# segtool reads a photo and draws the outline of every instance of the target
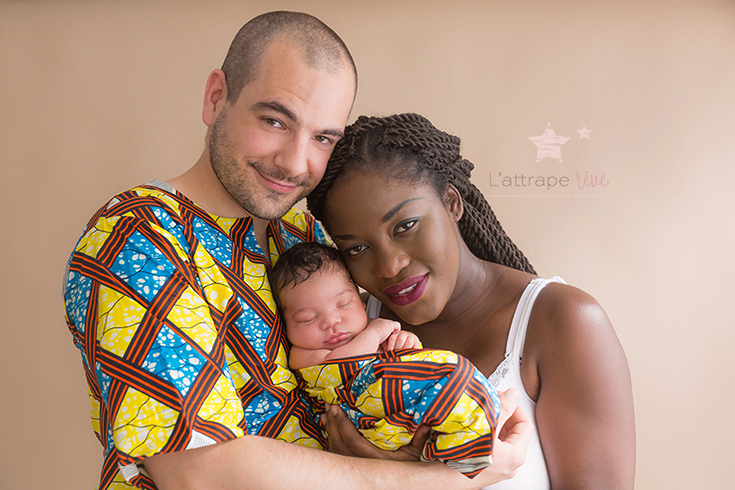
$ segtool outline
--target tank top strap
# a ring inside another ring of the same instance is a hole
[[[539,294],[544,287],[552,282],[567,284],[564,280],[556,275],[549,279],[539,278],[533,279],[526,287],[517,305],[512,321],[508,336],[505,355],[507,357],[513,354],[516,359],[520,359],[522,354],[525,341],[528,324],[534,304]]]
[[[369,295],[366,305],[366,313],[369,319],[374,319],[379,318],[382,307],[382,302],[373,296]]]

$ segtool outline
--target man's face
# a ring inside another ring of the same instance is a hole
[[[336,142],[341,138],[354,98],[355,77],[347,66],[333,73],[307,66],[296,48],[287,43],[275,42],[263,54],[257,79],[244,86],[235,104],[226,104],[218,115],[210,131],[209,151],[212,168],[223,186],[238,204],[252,216],[268,220],[280,218],[297,202],[308,194],[323,176],[327,162]]]

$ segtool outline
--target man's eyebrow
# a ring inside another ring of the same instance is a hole
[[[408,203],[414,201],[422,199],[421,197],[414,198],[408,199],[400,203],[394,207],[385,214],[382,219],[382,223],[386,223],[388,221],[404,206]]]
[[[263,101],[255,103],[251,107],[252,109],[258,111],[270,111],[275,112],[282,115],[292,121],[298,123],[298,119],[294,113],[289,109],[282,104],[278,102],[274,101]]]
[[[343,138],[344,136],[344,132],[339,130],[333,129],[326,129],[321,131],[320,130],[319,134],[332,136],[336,139],[338,140]]]
[[[271,111],[282,115],[294,123],[299,124],[298,117],[292,111],[282,104],[276,101],[261,101],[263,102],[258,102],[252,105],[251,108],[256,111]],[[332,136],[338,140],[344,136],[344,131],[337,129],[325,129],[318,132],[319,134]]]

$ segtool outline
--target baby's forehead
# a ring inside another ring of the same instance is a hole
[[[312,288],[337,282],[342,282],[350,285],[357,289],[352,280],[348,271],[338,266],[332,266],[328,267],[324,267],[312,273],[309,278],[301,282],[294,287],[302,286],[308,288]]]
[[[340,283],[344,286],[335,291],[335,296],[343,294],[346,289],[359,294],[359,290],[352,280],[347,270],[337,266],[335,267],[325,267],[314,272],[306,279],[296,283],[292,283],[283,288],[282,294],[283,298],[283,303],[286,305],[295,299],[295,296],[302,297],[301,293],[294,296],[294,292],[307,293],[316,289],[326,287],[335,283]]]

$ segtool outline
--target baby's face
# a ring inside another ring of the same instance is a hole
[[[288,340],[294,345],[309,350],[324,349],[332,350],[347,343],[367,326],[367,316],[362,302],[355,286],[343,271],[319,271],[312,275],[309,279],[294,286],[287,286],[281,293],[284,319],[286,324]]]

